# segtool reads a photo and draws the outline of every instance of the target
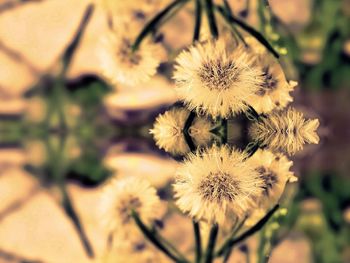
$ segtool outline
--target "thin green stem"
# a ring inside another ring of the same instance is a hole
[[[202,251],[201,236],[199,222],[197,222],[193,220],[193,225],[195,237],[196,249],[196,254],[195,261],[196,263],[200,263],[202,256]]]
[[[238,37],[245,46],[248,46],[242,35],[239,31],[234,24],[230,23],[229,24],[231,28],[231,29],[235,35],[236,36]],[[224,6],[227,14],[233,16],[233,12],[232,9],[227,0],[224,0]],[[224,14],[219,13],[222,15]],[[225,17],[224,18],[225,20]]]
[[[201,0],[195,0],[195,25],[193,38],[193,42],[198,41],[200,36],[200,32],[202,17],[202,5]]]
[[[154,32],[154,31],[159,25],[164,17],[171,11],[180,4],[188,2],[190,0],[175,0],[167,6],[160,12],[149,21],[142,30],[137,37],[133,45],[132,46],[132,50],[133,52],[137,50],[143,40],[149,33]],[[178,12],[181,9],[177,9]]]
[[[278,204],[273,208],[259,221],[251,228],[236,238],[233,236],[229,237],[218,251],[215,256],[223,256],[226,250],[230,249],[236,244],[244,240],[250,236],[254,234],[262,228],[268,221],[277,210],[279,208],[279,204]]]
[[[279,58],[279,54],[274,49],[271,45],[264,37],[262,34],[244,22],[238,19],[231,14],[227,14],[223,6],[216,6],[218,10],[227,21],[227,22],[231,23],[236,24],[251,35],[256,39],[263,45],[277,58]]]
[[[147,239],[155,246],[167,256],[172,260],[175,262],[182,263],[189,263],[189,261],[182,257],[180,258],[167,248],[161,240],[144,224],[138,215],[135,211],[132,211],[131,214],[136,224]]]
[[[204,262],[205,263],[212,263],[214,255],[215,245],[218,232],[218,224],[213,224],[213,225],[210,231],[208,243],[205,255]]]
[[[214,38],[218,38],[219,34],[217,26],[214,12],[214,8],[213,1],[211,0],[205,0],[206,14],[207,12],[208,21],[211,33]]]
[[[241,228],[244,224],[247,218],[247,216],[245,216],[241,222],[234,227],[232,231],[231,236],[236,236],[236,235]],[[228,261],[231,254],[233,250],[233,247],[232,247],[226,251],[224,257],[223,263],[226,263]]]

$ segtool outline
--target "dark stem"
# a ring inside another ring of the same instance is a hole
[[[248,46],[245,40],[244,39],[244,38],[237,28],[236,28],[234,24],[230,23],[229,24],[233,32],[242,42],[246,47]],[[232,9],[229,4],[227,0],[224,0],[224,6],[227,14],[233,16],[233,12]],[[221,12],[220,14],[222,15]],[[224,18],[225,20],[225,17]]]
[[[204,263],[211,263],[213,259],[214,255],[214,252],[216,240],[218,232],[218,224],[213,224],[212,229],[211,227],[209,238],[206,252],[205,256]]]
[[[195,237],[196,249],[196,256],[195,261],[196,263],[200,263],[202,255],[201,235],[200,230],[199,222],[197,222],[193,220],[193,225]]]
[[[94,10],[94,8],[93,4],[89,4],[86,9],[82,19],[75,35],[70,43],[64,52],[63,56],[62,57],[62,62],[63,66],[60,73],[60,78],[64,76],[68,70],[74,55],[81,41],[83,35],[86,29],[91,17]]]
[[[61,192],[62,196],[62,205],[66,213],[72,221],[74,226],[75,227],[84,247],[87,254],[90,258],[94,258],[94,253],[91,245],[86,234],[78,216],[74,208],[70,198],[66,189],[65,183],[63,183],[60,187]]]
[[[191,111],[184,125],[183,131],[185,140],[189,147],[190,151],[194,152],[196,149],[196,148],[192,139],[189,133],[189,129],[191,126],[196,115],[195,112]]]
[[[231,23],[236,24],[255,38],[263,45],[277,58],[279,58],[279,55],[274,49],[271,45],[264,37],[261,33],[255,30],[255,29],[244,22],[238,19],[231,14],[231,15],[226,13],[225,9],[221,6],[217,6],[217,9],[228,22]]]
[[[132,52],[136,51],[143,40],[149,33],[154,32],[154,31],[159,24],[160,24],[162,19],[171,11],[180,4],[188,2],[188,0],[175,0],[167,6],[159,13],[150,20],[145,26],[139,34],[136,39],[133,45],[132,46]],[[177,9],[178,12],[181,9]]]
[[[226,250],[230,249],[236,244],[244,240],[248,237],[254,234],[262,228],[268,221],[276,211],[279,207],[279,203],[275,205],[273,209],[272,209],[259,221],[251,228],[245,232],[240,235],[239,237],[235,238],[233,236],[229,237],[218,251],[215,256],[223,256]]]
[[[196,4],[195,11],[195,25],[193,38],[193,42],[198,41],[200,36],[200,32],[202,16],[202,5],[201,0],[195,0],[195,6]]]
[[[206,11],[208,19],[208,21],[211,33],[214,38],[218,38],[219,34],[215,18],[214,10],[214,6],[212,0],[205,0],[206,6]]]
[[[134,211],[132,211],[132,216],[135,221],[136,224],[147,239],[167,256],[175,262],[182,263],[190,263],[184,258],[180,258],[178,257],[166,247],[154,233],[143,223],[138,214]]]

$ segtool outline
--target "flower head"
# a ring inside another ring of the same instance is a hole
[[[147,224],[149,224],[160,216],[160,200],[156,193],[155,188],[151,187],[150,183],[147,181],[138,177],[124,177],[120,179],[114,178],[107,183],[103,189],[103,194],[101,198],[101,211],[106,229],[109,234],[117,235],[120,238],[127,238],[132,235],[133,230],[137,230],[133,221],[132,215],[132,211],[137,212],[142,220]]]
[[[211,222],[223,223],[229,214],[241,215],[250,208],[250,198],[261,191],[261,182],[256,171],[244,161],[246,155],[239,151],[225,147],[219,147],[215,146],[202,152],[198,152],[195,154],[190,154],[178,170],[175,184],[173,185],[177,204],[182,211],[187,213],[198,220],[205,220]]]
[[[309,143],[318,144],[319,138],[316,132],[319,125],[319,119],[305,119],[302,113],[297,111],[293,107],[286,110],[273,112],[260,121],[253,123],[249,131],[250,135],[254,140],[259,141],[271,149],[286,152],[289,154],[294,154],[303,148],[304,144]]]
[[[284,155],[280,154],[275,154],[270,151],[266,150],[258,150],[253,156],[248,159],[249,164],[256,170],[259,176],[262,181],[262,187],[263,191],[261,192],[262,196],[256,196],[256,203],[259,207],[268,208],[272,205],[276,204],[283,192],[286,184],[289,181],[295,181],[296,178],[290,170],[293,163],[289,160]]]
[[[236,47],[233,51],[228,51],[226,48],[225,40],[221,39],[216,41],[209,41],[191,46],[188,51],[184,51],[177,57],[174,75],[173,77],[176,82],[176,89],[180,97],[187,105],[192,110],[205,113],[214,117],[220,116],[227,117],[242,111],[247,107],[245,100],[257,91],[262,81],[262,74],[259,68],[253,66],[251,55],[247,50],[240,46]]]
[[[158,147],[172,154],[177,155],[182,155],[186,153],[190,150],[185,139],[183,130],[187,119],[190,113],[187,109],[181,108],[174,108],[158,116],[154,125],[153,129],[150,130],[150,133],[153,134],[155,140]],[[209,119],[200,117],[197,116],[193,121],[191,126],[189,129],[189,134],[193,141],[196,146],[206,146],[214,139],[215,135],[210,132],[214,125]]]
[[[140,233],[133,233],[131,239],[126,242],[123,240],[118,240],[117,244],[112,247],[106,251],[102,257],[98,262],[109,263],[131,263],[138,262],[142,263],[163,262],[168,262],[167,258],[158,250],[155,247],[145,240],[144,236]]]
[[[252,106],[259,113],[266,113],[270,112],[274,109],[281,109],[287,106],[287,104],[293,100],[289,93],[292,91],[297,84],[297,82],[293,81],[288,82],[285,77],[283,70],[279,64],[275,60],[264,57],[257,62],[262,68],[263,74],[262,76],[263,80],[258,89],[252,96],[247,99],[247,103]]]
[[[130,85],[134,85],[146,82],[150,79],[150,77],[156,74],[156,70],[160,62],[156,45],[151,43],[146,39],[136,51],[132,51],[132,45],[136,37],[131,33],[133,29],[126,25],[122,30],[110,31],[108,33],[102,40],[102,46],[99,50],[99,56],[103,75],[113,84],[116,84],[120,83]]]
[[[158,116],[154,125],[153,129],[150,130],[150,133],[153,134],[156,143],[159,148],[163,149],[168,152],[174,154],[183,154],[188,152],[189,148],[185,140],[183,132],[184,125],[188,117],[189,113],[186,109],[178,108],[174,108]]]

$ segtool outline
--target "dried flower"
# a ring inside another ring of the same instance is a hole
[[[188,152],[189,148],[185,140],[183,132],[184,125],[190,112],[185,109],[179,108],[174,108],[158,116],[154,125],[153,129],[150,130],[150,133],[153,134],[156,143],[158,147],[170,153],[178,155],[179,154],[183,154]]]
[[[150,79],[150,77],[156,74],[156,70],[160,62],[160,60],[157,49],[157,46],[146,39],[139,48],[139,49],[133,52],[132,47],[135,37],[131,32],[134,30],[125,24],[123,30],[109,31],[108,34],[102,40],[102,47],[100,48],[98,53],[100,60],[102,71],[102,75],[113,84],[117,84],[119,83],[129,85],[135,85],[146,82]]]
[[[202,152],[197,152],[195,155],[191,153],[179,168],[176,174],[177,176],[175,184],[173,185],[177,204],[181,210],[198,220],[205,220],[211,222],[223,223],[229,214],[241,215],[251,207],[250,197],[260,193],[262,182],[257,173],[251,166],[244,161],[246,155],[239,151],[225,147],[219,147],[215,146]]]
[[[108,233],[118,236],[119,239],[128,238],[133,237],[133,232],[138,231],[136,227],[131,214],[132,210],[138,213],[145,224],[149,224],[160,216],[160,200],[156,193],[155,188],[151,187],[150,183],[144,179],[137,177],[125,177],[120,179],[116,178],[111,179],[105,186],[101,197],[101,209],[102,219]]]
[[[262,74],[259,68],[253,66],[251,54],[241,46],[237,46],[233,51],[226,50],[225,40],[221,39],[216,41],[209,41],[191,46],[188,51],[184,51],[177,57],[174,75],[173,77],[176,82],[176,89],[180,97],[187,105],[190,109],[199,112],[203,112],[214,117],[227,117],[231,115],[245,110],[247,106],[245,100],[257,91],[262,82]]]
[[[293,81],[288,82],[285,77],[283,70],[279,64],[273,59],[267,59],[266,57],[256,62],[262,67],[263,75],[263,81],[256,92],[251,96],[247,99],[247,103],[252,106],[259,113],[266,113],[270,112],[275,109],[281,109],[287,106],[287,104],[293,101],[293,98],[289,94],[294,88],[297,84],[297,82]]]
[[[294,154],[303,148],[304,144],[309,143],[318,144],[319,138],[316,132],[319,125],[319,119],[305,119],[302,113],[297,111],[293,107],[286,110],[273,112],[266,117],[259,121],[254,123],[250,128],[249,133],[251,137],[271,149],[285,152],[289,154]]]
[[[255,154],[246,161],[256,170],[259,176],[262,181],[262,196],[256,196],[255,199],[256,199],[255,204],[258,206],[268,209],[271,205],[275,205],[277,203],[283,192],[286,184],[289,180],[295,181],[296,177],[295,178],[293,172],[290,171],[290,167],[292,166],[293,162],[287,159],[287,157],[281,154],[275,154],[267,150],[263,150],[259,149]]]

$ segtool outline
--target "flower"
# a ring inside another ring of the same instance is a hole
[[[155,248],[155,247],[145,240],[144,236],[140,233],[138,234],[134,234],[132,238],[126,242],[122,242],[125,240],[119,240],[118,244],[107,250],[102,257],[98,262],[109,263],[131,263],[138,262],[142,263],[163,262],[169,262],[163,253]]]
[[[285,77],[284,73],[280,65],[276,61],[265,56],[265,57],[260,60],[259,65],[262,66],[263,76],[263,81],[256,92],[251,96],[247,99],[247,103],[253,107],[258,113],[266,113],[271,112],[274,108],[281,109],[286,107],[289,102],[293,101],[293,99],[289,93],[297,86],[297,82],[293,81],[288,82]]]
[[[153,134],[156,143],[158,147],[172,154],[178,155],[186,153],[190,150],[185,140],[183,132],[183,128],[190,112],[185,109],[181,108],[174,108],[158,116],[155,122],[153,129],[150,130],[150,133]]]
[[[144,179],[137,177],[126,177],[119,179],[114,177],[104,186],[101,198],[101,211],[102,219],[108,233],[118,237],[116,239],[128,239],[133,236],[135,231],[138,232],[131,214],[132,210],[137,212],[142,221],[146,224],[150,224],[160,216],[161,210],[160,212],[161,205],[160,200],[156,193],[156,189],[152,187],[149,182]]]
[[[258,194],[261,190],[261,186],[262,182],[255,170],[244,161],[246,155],[240,151],[223,146],[219,147],[215,146],[200,152],[189,154],[187,158],[180,166],[176,174],[176,181],[173,186],[175,195],[177,199],[176,203],[182,211],[188,214],[198,220],[204,220],[213,223],[223,223],[229,214],[241,215],[250,208],[251,204],[250,200],[251,196]]]
[[[192,138],[195,145],[200,146],[208,146],[213,139],[218,138],[210,131],[215,128],[214,127],[214,123],[209,119],[202,116],[199,117],[194,119],[193,123],[189,129],[189,133]]]
[[[267,150],[262,150],[260,149],[254,153],[254,155],[247,160],[252,167],[256,170],[259,176],[262,181],[262,187],[263,191],[261,192],[262,196],[256,196],[256,203],[258,207],[267,208],[277,203],[283,192],[286,184],[289,181],[295,181],[296,177],[294,175],[290,170],[291,165],[292,166],[293,162],[287,159],[287,157],[281,154],[275,154]]]
[[[302,149],[305,143],[309,143],[318,144],[319,138],[316,131],[319,125],[319,119],[305,119],[302,113],[297,111],[293,108],[290,108],[282,111],[274,111],[265,118],[257,122],[253,123],[249,130],[250,136],[255,140],[260,142],[264,145],[271,149],[285,152],[291,155]]]
[[[109,31],[101,42],[101,47],[99,50],[98,55],[100,60],[102,71],[102,75],[107,78],[108,81],[115,85],[119,83],[133,86],[142,83],[146,82],[155,74],[160,61],[157,45],[153,44],[146,38],[135,52],[132,51],[132,45],[136,37],[131,32],[135,31],[130,24],[126,25],[124,24],[124,28],[121,30]]]
[[[214,117],[227,117],[242,111],[247,108],[245,100],[256,92],[262,82],[262,74],[259,68],[253,66],[251,53],[239,45],[231,51],[226,49],[225,39],[220,39],[216,41],[211,40],[201,43],[197,43],[181,53],[177,58],[175,68],[174,77],[176,84],[176,89],[180,97],[187,105],[189,109],[199,112],[203,112]]]
[[[155,140],[158,147],[172,154],[177,155],[182,155],[186,153],[190,150],[185,139],[183,131],[186,121],[190,113],[187,109],[181,108],[174,108],[158,116],[155,122],[153,129],[150,130],[150,133],[153,134]],[[203,118],[197,116],[193,121],[192,125],[189,129],[189,133],[195,145],[200,146],[206,146],[215,138],[214,134],[210,132],[214,125],[209,119]]]

